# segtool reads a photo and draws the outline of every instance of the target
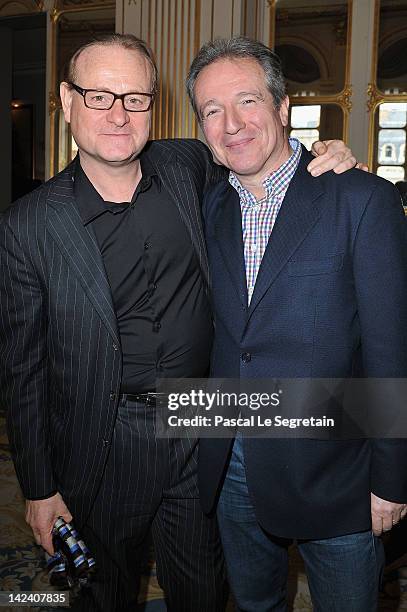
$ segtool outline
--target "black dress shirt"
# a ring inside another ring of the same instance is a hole
[[[134,393],[154,390],[157,377],[202,377],[207,374],[212,340],[212,321],[210,309],[193,244],[175,205],[146,157],[141,156],[142,178],[134,193],[131,202],[115,203],[104,201],[86,176],[78,161],[75,174],[75,196],[84,225],[91,224],[97,239],[110,285],[119,328],[123,357],[122,392]]]

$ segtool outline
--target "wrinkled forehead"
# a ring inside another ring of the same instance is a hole
[[[194,88],[195,99],[198,104],[202,104],[206,102],[210,99],[219,99],[224,97],[231,98],[239,95],[243,92],[256,92],[266,94],[268,90],[265,72],[257,60],[253,58],[227,57],[217,59],[203,68],[197,76]]]
[[[203,68],[197,76],[195,85],[202,86],[202,83],[215,86],[222,85],[223,79],[233,82],[238,80],[241,82],[257,82],[257,85],[266,86],[266,75],[262,66],[255,58],[249,57],[222,57],[215,60]]]
[[[98,45],[96,44],[84,49],[76,59],[74,70],[75,79],[84,79],[88,80],[103,77],[120,80],[124,77],[128,78],[133,77],[139,81],[151,83],[152,77],[152,69],[150,64],[146,57],[139,51],[135,49],[126,49],[117,44],[107,45]]]

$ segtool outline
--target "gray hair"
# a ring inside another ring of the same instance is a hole
[[[259,63],[263,70],[265,75],[265,80],[267,88],[273,97],[276,109],[278,110],[286,95],[286,89],[285,80],[282,71],[280,58],[274,52],[261,42],[242,36],[237,36],[227,39],[223,39],[219,38],[204,44],[198,52],[191,65],[186,81],[187,92],[196,115],[200,119],[194,95],[194,89],[196,81],[201,71],[207,66],[221,59],[253,59]]]
[[[82,52],[90,48],[97,46],[117,46],[127,50],[135,51],[145,58],[150,66],[151,70],[151,93],[155,94],[157,90],[158,76],[158,72],[153,53],[146,43],[141,39],[131,34],[124,34],[112,33],[98,36],[93,39],[89,42],[79,47],[71,57],[67,66],[66,77],[66,82],[75,82],[77,61]]]

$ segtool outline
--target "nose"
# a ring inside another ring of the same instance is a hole
[[[108,110],[107,119],[108,121],[113,123],[119,127],[124,125],[129,122],[130,118],[128,112],[124,109],[123,100],[119,99],[116,99],[113,105],[109,111]]]
[[[238,109],[231,107],[225,111],[225,131],[229,134],[235,134],[246,127],[246,124]]]

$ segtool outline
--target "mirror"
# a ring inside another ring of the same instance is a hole
[[[344,88],[346,80],[348,1],[319,0],[309,3],[305,0],[278,0],[276,4],[275,39],[275,50],[282,59],[284,73],[287,79],[289,95],[298,95],[302,96],[311,95],[320,96],[337,94]]]
[[[378,39],[377,85],[377,86],[384,94],[394,94],[398,95],[407,93],[407,4],[405,0],[381,0],[380,5]]]

